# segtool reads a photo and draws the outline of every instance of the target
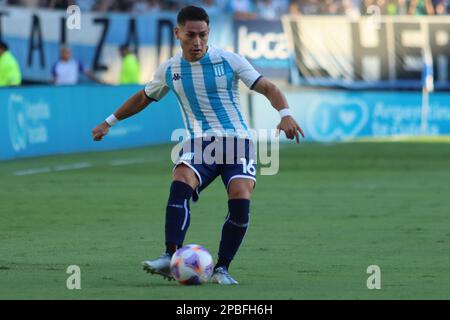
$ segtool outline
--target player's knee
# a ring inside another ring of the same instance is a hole
[[[194,189],[198,186],[198,180],[195,174],[192,169],[191,169],[185,165],[179,165],[175,170],[173,174],[173,181],[179,181],[189,185]]]
[[[253,181],[249,179],[234,179],[236,180],[232,180],[229,186],[228,191],[228,195],[229,199],[250,199],[252,194],[254,185],[254,181]]]

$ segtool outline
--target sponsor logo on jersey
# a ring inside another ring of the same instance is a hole
[[[177,81],[182,79],[181,75],[178,73],[174,73],[172,79],[172,81]]]

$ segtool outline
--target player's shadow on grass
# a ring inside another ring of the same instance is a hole
[[[166,287],[175,287],[179,284],[175,281],[162,281],[155,280],[153,281],[149,281],[144,283],[140,282],[141,283],[131,282],[117,282],[115,286],[122,287],[145,288]]]

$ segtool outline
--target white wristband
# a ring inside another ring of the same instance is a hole
[[[289,108],[286,108],[279,110],[280,117],[283,118],[287,116],[291,116],[291,113]]]
[[[110,116],[105,119],[105,123],[106,121],[111,127],[116,124],[119,120],[116,118],[114,114],[111,114]]]

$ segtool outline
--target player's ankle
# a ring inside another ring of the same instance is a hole
[[[166,253],[170,255],[171,256],[175,253],[177,249],[181,247],[181,245],[179,245],[172,243],[166,243]]]
[[[218,261],[214,268],[214,271],[221,267],[226,269],[227,271],[229,268],[229,266],[231,262],[231,260],[223,257],[219,257],[218,260]]]

